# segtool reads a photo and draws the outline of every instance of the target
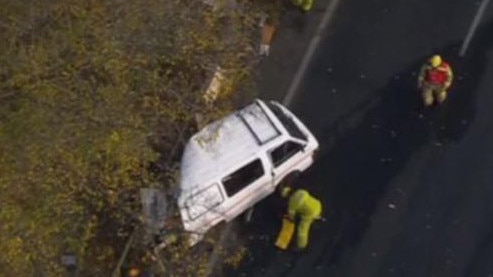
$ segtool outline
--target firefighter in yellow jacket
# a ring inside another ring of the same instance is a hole
[[[287,217],[294,222],[299,217],[299,222],[297,228],[297,245],[298,249],[304,249],[307,247],[310,228],[313,221],[321,218],[322,208],[321,202],[310,194],[308,191],[301,189],[293,190],[291,187],[287,186],[281,189],[281,196],[288,199]]]
[[[307,12],[311,10],[312,9],[314,0],[292,0],[293,4],[296,6],[300,7],[303,12]]]

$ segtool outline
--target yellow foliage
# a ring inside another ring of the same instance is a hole
[[[228,98],[245,78],[251,63],[252,49],[248,34],[253,23],[231,13],[227,22],[193,1],[152,0],[146,1],[42,0],[33,2],[25,0],[14,1],[0,0],[0,64],[0,191],[0,223],[0,276],[31,276],[34,272],[51,276],[62,276],[63,269],[59,262],[60,256],[68,250],[77,254],[84,274],[88,276],[107,276],[116,262],[123,240],[116,233],[126,235],[137,222],[139,208],[138,189],[156,180],[147,171],[147,165],[160,155],[148,142],[156,138],[173,141],[164,151],[171,152],[178,139],[177,131],[193,123],[194,112],[207,113],[208,118],[220,117],[231,108]],[[218,106],[208,107],[202,99],[204,87],[218,63],[229,72],[230,81],[218,99]],[[176,178],[168,171],[167,176],[171,186]]]
[[[231,266],[234,268],[238,267],[239,265],[242,261],[245,256],[246,256],[247,250],[244,246],[238,246],[238,248],[226,258],[225,262],[226,264]]]

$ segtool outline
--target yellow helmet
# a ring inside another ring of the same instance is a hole
[[[430,58],[430,62],[433,67],[437,67],[441,65],[442,61],[442,59],[439,55],[435,55]]]
[[[287,197],[291,191],[292,189],[291,187],[287,186],[286,186],[282,188],[281,192],[281,196],[283,197]]]

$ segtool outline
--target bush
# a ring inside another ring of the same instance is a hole
[[[31,276],[35,273],[61,276],[64,270],[59,261],[62,254],[72,252],[76,254],[83,274],[89,276],[108,276],[115,265],[127,237],[139,222],[138,189],[154,182],[159,177],[149,173],[148,165],[164,154],[165,168],[175,168],[179,155],[180,133],[194,125],[194,114],[200,112],[213,119],[232,109],[230,98],[239,85],[247,81],[254,62],[251,35],[256,20],[247,13],[228,12],[219,16],[195,1],[175,0],[124,1],[68,0],[12,1],[2,0],[0,14],[0,151],[1,190],[0,231],[0,276]],[[222,91],[214,109],[202,100],[203,90],[218,64],[228,72],[229,86]]]

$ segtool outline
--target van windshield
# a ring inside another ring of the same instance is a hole
[[[297,138],[301,140],[306,141],[308,140],[305,134],[301,131],[292,118],[284,113],[278,106],[271,103],[266,103],[269,108],[276,116],[281,122],[292,137]]]

